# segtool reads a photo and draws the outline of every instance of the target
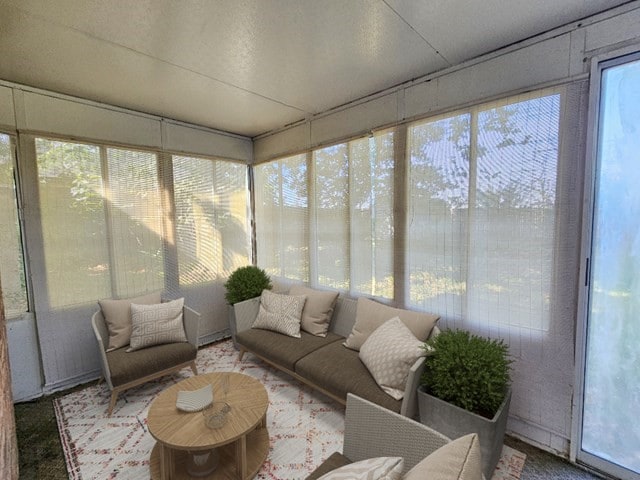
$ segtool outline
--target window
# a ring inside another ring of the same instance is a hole
[[[467,113],[410,125],[408,136],[410,163],[409,172],[408,267],[410,278],[410,305],[437,313],[452,321],[467,318],[480,325],[509,325],[541,330],[548,330],[555,241],[555,205],[559,144],[560,94],[551,94],[484,106]]]
[[[176,218],[177,245],[180,285],[195,285],[213,281],[219,278],[226,278],[235,268],[249,263],[250,249],[247,220],[248,216],[248,189],[246,165],[218,160],[180,156],[173,156],[173,178]]]
[[[394,261],[393,256],[394,228],[393,202],[394,170],[394,132],[387,131],[376,135],[316,150],[309,156],[303,153],[254,167],[256,226],[258,264],[276,277],[307,282],[317,286],[392,299],[394,286],[393,275]]]
[[[15,164],[15,150],[14,137],[4,134],[0,134],[0,206],[0,226],[0,262],[1,282],[5,312],[8,318],[15,317],[28,311],[28,307],[26,283],[18,208],[14,168]]]
[[[41,217],[44,241],[46,282],[50,308],[65,307],[111,297],[130,297],[150,291],[164,290],[181,295],[180,287],[202,284],[225,278],[236,268],[249,262],[250,242],[248,223],[248,186],[246,165],[225,161],[180,156],[160,155],[155,152],[36,138],[36,147]]]
[[[306,155],[303,154],[256,166],[254,170],[255,191],[256,238],[258,264],[272,276],[304,282],[309,282],[309,220]]]

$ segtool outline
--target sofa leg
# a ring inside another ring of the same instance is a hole
[[[244,354],[246,351],[245,349],[241,347],[239,353],[239,358],[238,356],[239,361],[242,361]]]
[[[191,370],[193,371],[194,375],[198,375],[197,368],[195,361],[193,361],[190,365]]]
[[[117,401],[118,396],[118,392],[117,390],[113,390],[112,392],[110,401],[107,413],[107,416],[110,417],[115,406]]]

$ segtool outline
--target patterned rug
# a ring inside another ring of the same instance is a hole
[[[154,442],[146,427],[147,411],[154,398],[167,387],[191,375],[190,369],[185,369],[177,375],[166,377],[129,390],[121,395],[111,417],[105,417],[110,395],[107,384],[95,385],[54,400],[54,406],[70,479],[77,480],[133,479],[149,480],[149,458]],[[340,405],[288,376],[270,367],[248,353],[241,363],[231,341],[227,340],[199,350],[197,364],[199,372],[230,371],[244,373],[260,380],[268,391],[270,403],[267,416],[267,424],[270,437],[270,453],[256,479],[303,479],[333,452],[342,450],[342,440],[344,424],[344,408]],[[525,455],[506,446],[492,480],[518,480],[524,464]]]

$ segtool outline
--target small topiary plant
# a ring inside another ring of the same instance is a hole
[[[490,419],[494,416],[504,399],[510,384],[510,365],[512,361],[509,357],[507,345],[501,340],[496,340],[480,337],[461,330],[449,330],[443,332],[426,342],[424,347],[428,353],[425,364],[427,369],[420,380],[427,393],[467,410]]]
[[[227,290],[225,296],[228,303],[232,305],[239,302],[260,296],[263,290],[272,288],[272,284],[269,277],[265,271],[256,266],[250,265],[236,269],[229,277],[224,285]]]

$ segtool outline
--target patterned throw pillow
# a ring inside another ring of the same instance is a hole
[[[257,328],[275,331],[293,337],[300,338],[300,327],[302,311],[306,300],[306,296],[293,296],[274,293],[268,290],[263,290],[260,301],[259,312],[251,328]]]
[[[380,326],[369,336],[360,349],[359,356],[372,375],[379,386],[388,394],[396,400],[402,399],[404,395],[404,390],[409,371],[418,358],[425,355],[422,341],[418,340],[398,317],[394,317]]]
[[[99,304],[106,323],[109,335],[107,352],[126,346],[130,342],[131,332],[131,304],[159,304],[161,301],[161,292],[160,291],[133,298],[117,300],[108,299],[99,300]]]
[[[400,457],[378,457],[364,460],[349,464],[334,470],[322,476],[317,480],[401,480],[404,463],[404,459]]]
[[[184,298],[180,298],[169,302],[152,305],[143,305],[131,304],[132,319],[132,330],[129,348],[125,351],[130,352],[155,345],[162,344],[187,341],[183,325],[183,313]]]
[[[442,480],[482,480],[482,466],[480,445],[478,435],[474,433],[459,438],[439,448],[412,468],[405,476],[403,480],[420,480],[432,478]]]

